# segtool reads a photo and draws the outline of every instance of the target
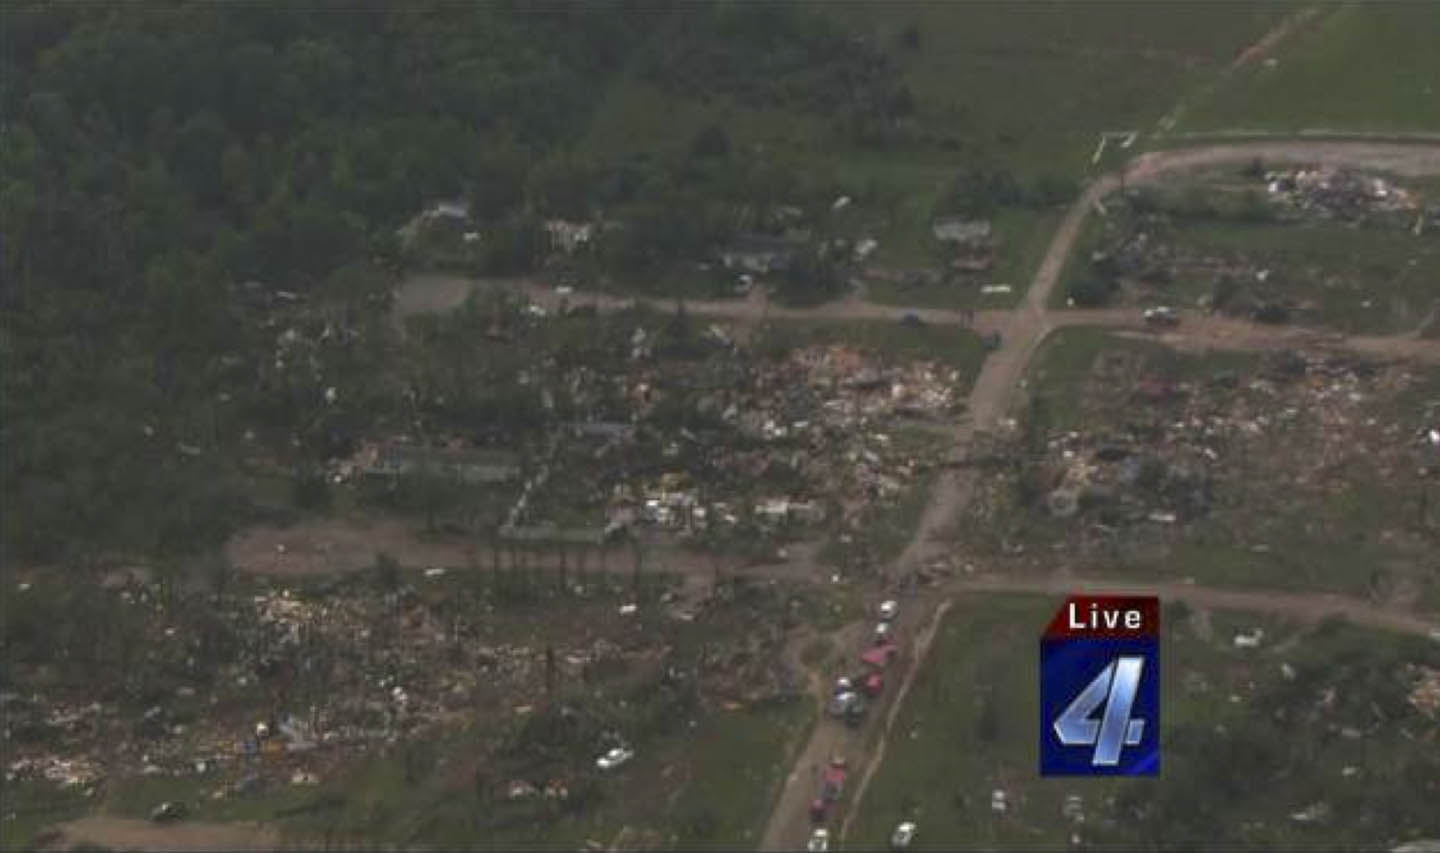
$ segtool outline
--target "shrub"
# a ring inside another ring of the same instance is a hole
[[[1068,295],[1077,307],[1100,307],[1106,305],[1110,300],[1117,287],[1117,283],[1112,279],[1096,277],[1088,277],[1074,282],[1069,286]]]

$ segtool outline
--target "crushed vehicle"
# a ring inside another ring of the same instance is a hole
[[[596,767],[601,770],[609,770],[617,768],[631,760],[634,756],[633,750],[621,747],[614,747],[596,760]]]
[[[913,840],[917,827],[915,823],[911,821],[906,821],[897,825],[891,836],[891,848],[894,850],[901,850],[908,849]]]
[[[1167,306],[1158,306],[1146,309],[1143,313],[1143,318],[1147,324],[1153,327],[1173,327],[1178,325],[1180,321],[1178,313],[1174,308]]]

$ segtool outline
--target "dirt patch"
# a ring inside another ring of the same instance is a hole
[[[1213,637],[1213,627],[1211,617],[1211,611],[1202,608],[1192,609],[1189,618],[1189,625],[1196,637],[1207,642],[1211,641]]]
[[[377,553],[386,553],[405,566],[462,566],[484,557],[476,543],[442,539],[424,540],[405,522],[394,520],[327,520],[308,522],[285,528],[261,526],[242,531],[228,542],[225,549],[227,558],[238,570],[261,574],[297,576],[355,571],[373,565]]]
[[[273,829],[254,823],[181,823],[161,825],[142,820],[97,816],[79,819],[59,826],[61,836],[46,849],[63,850],[83,843],[117,849],[155,851],[243,851],[254,850],[307,849],[299,844],[282,844],[280,837]]]

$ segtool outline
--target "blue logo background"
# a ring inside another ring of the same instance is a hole
[[[1047,637],[1040,642],[1040,771],[1042,775],[1132,776],[1158,775],[1160,766],[1160,665],[1157,639],[1148,636],[1131,638]],[[1059,741],[1052,725],[1081,691],[1118,657],[1126,654],[1143,656],[1145,662],[1129,718],[1144,720],[1143,731],[1138,745],[1123,747],[1118,764],[1111,766],[1094,766],[1094,745],[1066,746]]]

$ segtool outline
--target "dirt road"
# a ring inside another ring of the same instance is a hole
[[[66,849],[85,844],[114,849],[158,851],[264,851],[288,849],[299,850],[304,847],[284,844],[275,831],[258,824],[238,822],[230,823],[181,822],[167,825],[156,824],[145,820],[92,816],[69,822],[58,827],[62,837],[48,849]]]
[[[497,555],[484,540],[458,535],[425,535],[417,524],[394,518],[320,518],[285,527],[255,526],[236,534],[225,546],[226,558],[238,571],[275,577],[296,577],[364,571],[374,566],[377,554],[384,553],[406,568],[435,567],[484,571],[496,568]],[[792,546],[793,560],[753,566],[697,554],[673,542],[653,541],[642,543],[641,568],[643,572],[681,575],[708,580],[716,576],[808,581],[816,579],[823,573],[804,545]],[[564,567],[578,578],[581,572],[632,575],[636,560],[630,543],[618,542],[604,549],[590,549],[582,565],[577,550],[563,554]],[[562,555],[559,549],[531,549],[518,556],[519,565],[527,569],[554,570],[562,567]],[[499,568],[516,568],[518,558],[502,546],[498,554]]]
[[[929,649],[947,612],[952,605],[952,600],[947,599],[940,602],[931,615],[924,630],[918,636],[906,673],[891,702],[873,751],[864,767],[851,799],[851,804],[841,825],[839,837],[843,839],[847,834],[874,774],[883,761],[885,748],[901,708],[918,671],[927,659]]]

